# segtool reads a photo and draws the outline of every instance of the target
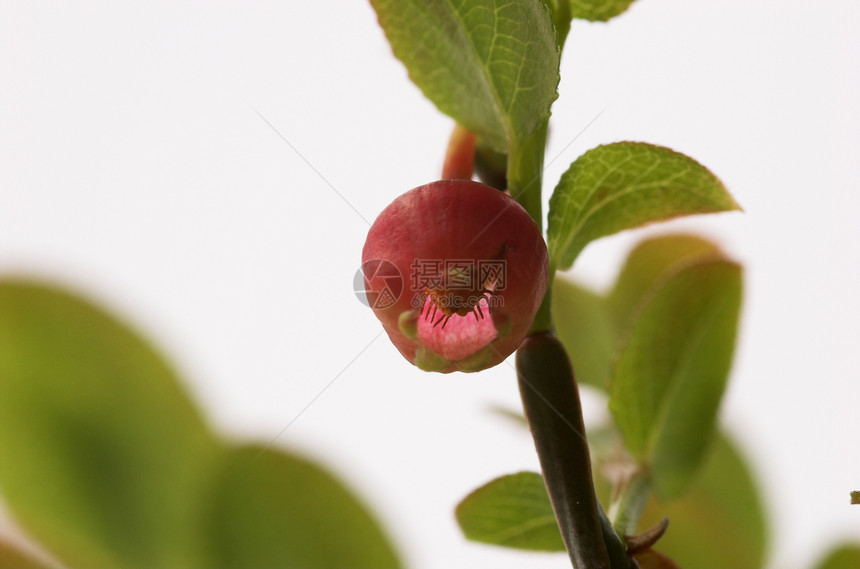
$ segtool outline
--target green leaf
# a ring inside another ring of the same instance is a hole
[[[671,234],[642,241],[628,256],[612,290],[605,296],[594,292],[563,275],[557,273],[553,285],[552,308],[556,332],[574,363],[577,382],[604,389],[608,387],[612,359],[623,330],[630,326],[637,306],[655,283],[670,276],[685,266],[707,259],[724,256],[722,252],[715,244],[694,235]]]
[[[497,416],[505,419],[511,423],[521,427],[527,427],[527,421],[522,411],[518,411],[499,405],[492,405],[488,410]]]
[[[699,474],[683,498],[667,503],[661,503],[654,499],[650,501],[640,521],[640,528],[651,527],[666,515],[670,521],[669,528],[656,547],[670,556],[684,569],[708,569],[716,567],[727,569],[745,569],[764,566],[768,539],[768,523],[756,483],[747,466],[743,457],[726,436],[717,436]]]
[[[717,412],[731,364],[741,301],[741,267],[733,262],[717,258],[689,265],[653,287],[637,309],[637,317],[625,337],[617,354],[610,389],[610,409],[630,451],[639,461],[651,467],[656,492],[663,498],[677,497],[690,481],[705,452],[714,430]]]
[[[690,158],[666,148],[643,143],[621,142],[597,147],[580,156],[563,175],[550,200],[548,223],[548,242],[551,268],[568,269],[585,246],[595,239],[649,223],[692,214],[725,211],[739,208],[721,182],[708,170]]]
[[[564,552],[565,548],[541,474],[530,472],[522,472],[498,478],[475,490],[458,505],[456,515],[460,527],[466,537],[474,541],[524,550],[533,551]],[[611,567],[626,568],[630,567],[623,544],[611,527],[604,513],[599,511],[603,541],[608,552]]]
[[[340,482],[310,462],[278,451],[257,446],[244,446],[226,453],[212,489],[208,520],[210,541],[215,557],[212,566],[271,569],[276,567],[312,569],[349,567],[374,569],[400,567],[397,556],[376,522],[364,507]]]
[[[666,515],[670,518],[669,530],[656,546],[685,567],[691,569],[718,567],[729,569],[741,569],[764,566],[768,537],[768,523],[756,483],[742,456],[727,437],[718,434],[699,473],[683,498],[667,503],[650,500],[639,524],[639,528],[653,527]],[[554,523],[543,523],[542,519],[553,514],[540,474],[524,472],[499,478],[474,491],[457,507],[457,516],[461,529],[468,538],[480,542],[534,550],[561,551],[548,546],[562,547],[560,535]],[[605,465],[616,460],[611,441],[613,437],[610,426],[589,432],[589,445],[594,451],[595,485],[606,503],[611,484],[599,473]],[[513,545],[508,535],[518,535],[526,545]],[[529,544],[542,544],[547,547],[534,547]]]
[[[571,11],[572,17],[592,21],[600,21],[604,22],[625,12],[633,2],[635,0],[569,0],[571,4]]]
[[[853,542],[843,544],[832,549],[821,559],[814,565],[815,569],[860,569],[860,544]]]
[[[203,565],[197,531],[204,476],[217,448],[200,417],[179,386],[173,372],[144,340],[106,313],[81,298],[47,286],[24,282],[4,281],[0,283],[0,486],[6,503],[19,524],[67,565],[78,567],[193,567]]]
[[[557,33],[559,49],[563,49],[567,36],[570,30],[572,17],[571,8],[571,0],[544,0],[551,13],[552,21]]]
[[[605,298],[561,276],[555,276],[552,292],[552,313],[557,335],[565,347],[574,366],[575,378],[579,384],[586,384],[603,389],[607,389],[611,368],[610,363],[618,338],[618,331],[611,320]]]
[[[475,490],[460,502],[456,509],[456,517],[462,531],[468,539],[479,542],[526,550],[543,551],[565,551],[552,508],[541,475],[533,472],[522,472],[500,477]]]
[[[28,554],[13,546],[12,544],[0,539],[0,569],[50,569],[50,566],[35,559]]]
[[[684,267],[705,260],[724,257],[722,251],[713,243],[695,235],[679,234],[670,234],[643,240],[629,253],[613,288],[610,292],[606,302],[609,315],[618,330],[625,330],[636,315],[636,309],[655,284],[670,277]]]
[[[542,0],[459,0],[371,0],[396,57],[404,63],[412,80],[439,109],[476,134],[484,144],[499,152],[507,152],[509,142],[525,140],[536,128],[548,119],[550,106],[557,96],[560,54],[549,12]]]

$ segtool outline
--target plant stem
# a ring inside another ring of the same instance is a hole
[[[473,178],[476,138],[474,134],[458,123],[455,126],[450,137],[442,170],[442,179],[469,179]]]
[[[601,505],[598,500],[597,505],[603,539],[605,545],[609,556],[610,565],[611,569],[634,569],[627,550],[627,546],[613,528],[608,518]]]
[[[610,507],[609,517],[616,532],[621,535],[633,535],[636,531],[639,520],[649,497],[651,488],[650,477],[646,471],[639,469],[624,481],[617,496]]]
[[[544,480],[562,537],[574,568],[579,569],[610,569],[611,565],[604,541],[592,479],[590,459],[577,389],[570,364],[564,348],[553,334],[547,332],[528,336],[517,353],[516,365],[521,398],[541,464]]]
[[[547,135],[548,121],[544,121],[531,135],[522,140],[512,140],[509,149],[507,169],[508,189],[511,196],[521,204],[537,223],[538,227],[542,229],[542,206],[541,195],[544,155]]]
[[[548,121],[544,121],[527,139],[512,142],[509,149],[507,169],[508,190],[511,196],[519,202],[541,228],[543,216],[542,211],[542,177],[548,125]],[[548,332],[552,330],[551,301],[551,288],[554,274],[550,273],[548,287],[529,333]]]
[[[629,569],[630,565],[623,542],[613,530],[597,501],[593,485],[589,453],[583,422],[578,390],[566,351],[554,334],[551,312],[552,284],[554,274],[550,272],[549,285],[528,336],[517,353],[517,371],[520,393],[541,464],[544,480],[562,537],[575,569]],[[542,225],[542,176],[548,125],[546,120],[526,139],[513,141],[508,150],[507,177],[509,194],[524,207],[541,229]]]
[[[551,309],[553,275],[551,274],[545,295],[536,315],[532,325],[528,334],[533,334],[552,331],[553,327]]]

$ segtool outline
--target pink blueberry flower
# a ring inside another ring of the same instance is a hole
[[[471,372],[495,366],[516,350],[526,335],[543,298],[548,283],[548,262],[546,245],[536,224],[517,202],[502,192],[477,182],[465,180],[441,180],[410,190],[393,201],[378,217],[369,231],[362,255],[366,294],[374,311],[394,344],[406,359],[422,369],[447,373],[456,370]]]

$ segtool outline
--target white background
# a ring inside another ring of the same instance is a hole
[[[368,224],[398,193],[437,178],[452,122],[425,101],[391,53],[369,5],[365,1],[171,2],[3,2],[0,6],[0,271],[38,276],[68,284],[116,310],[155,341],[176,364],[216,429],[231,437],[271,440],[329,386],[276,441],[328,464],[375,507],[412,567],[565,567],[565,556],[525,554],[465,542],[453,521],[452,508],[468,491],[498,475],[538,467],[528,434],[486,410],[492,405],[519,406],[513,372],[507,363],[477,376],[424,374],[406,364],[383,336],[367,347],[382,328],[350,289]],[[860,489],[857,410],[860,399],[860,230],[856,225],[860,204],[860,4],[847,0],[724,1],[638,0],[627,14],[607,25],[575,22],[562,61],[561,97],[555,105],[548,157],[547,191],[576,156],[600,143],[629,139],[667,145],[695,157],[721,177],[746,212],[695,218],[611,237],[589,247],[572,273],[597,288],[611,283],[626,251],[644,235],[682,227],[715,239],[746,266],[746,295],[739,351],[721,418],[742,442],[764,487],[773,525],[770,567],[806,567],[828,542],[860,533],[860,506],[849,506],[849,490]],[[601,414],[601,400],[587,392],[589,421]],[[257,110],[295,147],[294,151],[258,116]]]

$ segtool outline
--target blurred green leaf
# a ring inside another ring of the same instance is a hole
[[[507,152],[509,142],[523,140],[548,119],[550,106],[557,96],[560,54],[549,12],[542,0],[522,0],[515,2],[496,0],[466,0],[455,2],[448,0],[370,0],[396,57],[404,63],[412,80],[439,109],[476,134],[484,144],[499,152]]]
[[[678,496],[692,478],[703,456],[714,431],[717,410],[725,387],[733,353],[741,300],[741,269],[738,264],[717,258],[686,266],[666,280],[657,283],[646,296],[617,353],[610,390],[610,408],[630,452],[639,460],[650,466],[655,490],[659,496],[667,499]]]
[[[198,529],[203,477],[217,448],[199,415],[180,388],[173,372],[156,352],[135,333],[87,301],[50,287],[25,282],[5,281],[0,284],[0,457],[0,483],[6,503],[20,525],[65,563],[75,567],[193,567],[202,565]]]
[[[671,558],[655,550],[649,548],[638,553],[633,556],[637,563],[639,569],[679,569],[679,565]]]
[[[465,536],[473,541],[530,551],[564,552],[565,548],[546,489],[542,476],[532,472],[523,472],[500,477],[475,490],[458,505],[455,515]],[[612,529],[607,518],[598,505],[603,541],[608,551],[611,567],[626,568],[630,566],[624,545]]]
[[[312,569],[333,568],[377,569],[400,567],[399,559],[377,523],[359,501],[337,480],[310,462],[275,449],[256,446],[244,446],[226,453],[210,497],[209,520],[209,538],[214,557],[212,564],[217,567],[250,569],[295,568]]]
[[[549,9],[554,27],[556,31],[559,48],[563,49],[567,36],[570,30],[572,17],[571,10],[571,0],[544,0]]]
[[[842,544],[833,548],[814,565],[815,569],[860,569],[860,544],[854,542]]]
[[[574,374],[578,383],[591,385],[604,390],[607,388],[611,369],[610,362],[618,340],[618,329],[614,326],[604,297],[585,288],[562,276],[555,276],[552,292],[552,313],[557,335],[565,347],[574,366]]]
[[[600,21],[604,22],[625,12],[633,2],[635,0],[569,0],[571,4],[571,9],[572,17],[592,21]]]
[[[527,421],[521,410],[520,412],[500,405],[494,405],[489,408],[489,411],[498,416],[503,418],[516,425],[522,427],[527,427]]]
[[[686,569],[746,569],[764,566],[768,539],[768,526],[767,519],[756,483],[747,466],[743,457],[726,436],[717,436],[711,446],[711,451],[692,485],[682,498],[668,503],[662,503],[652,498],[640,521],[640,528],[651,527],[666,515],[670,521],[669,529],[656,546]]]
[[[0,569],[51,569],[51,566],[40,562],[4,540],[0,540]]]
[[[562,540],[541,474],[530,472],[522,472],[495,479],[475,490],[460,502],[456,509],[456,518],[465,536],[470,540],[519,549],[539,551],[565,551]]]
[[[628,255],[613,288],[608,295],[607,302],[608,311],[618,330],[623,330],[629,326],[635,317],[637,308],[645,296],[657,283],[670,277],[686,266],[705,260],[724,257],[722,251],[713,243],[697,236],[684,234],[670,234],[641,241]]]
[[[686,265],[709,258],[722,257],[722,253],[716,245],[697,236],[680,234],[672,234],[642,241],[628,256],[613,288],[606,297],[576,283],[566,276],[556,273],[553,289],[552,308],[556,332],[575,365],[575,373],[578,383],[591,385],[603,389],[607,389],[611,370],[611,361],[622,332],[628,326],[637,306],[657,281],[673,274]]]
[[[720,181],[709,171],[691,158],[664,147],[634,142],[621,142],[596,147],[579,157],[562,176],[550,199],[548,223],[548,242],[551,268],[568,269],[585,246],[595,239],[649,223],[692,214],[725,211],[739,208]]]

